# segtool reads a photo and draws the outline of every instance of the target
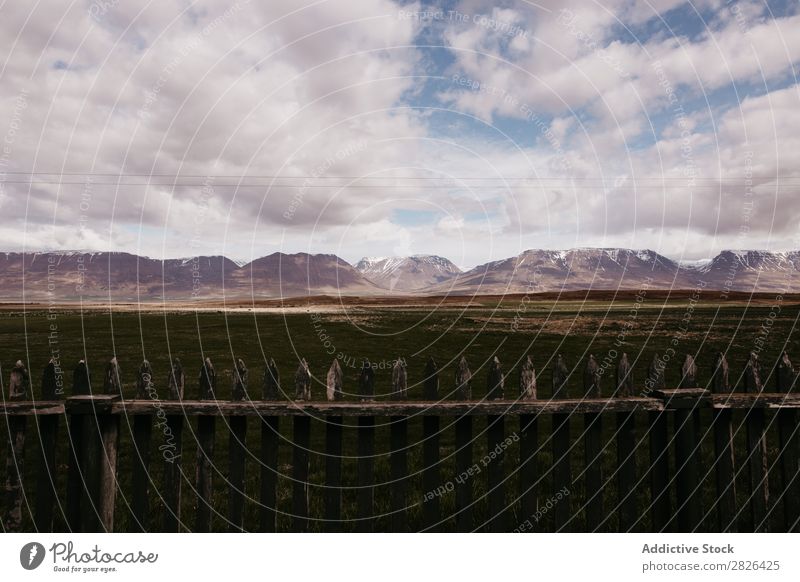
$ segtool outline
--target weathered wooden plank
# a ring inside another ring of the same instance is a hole
[[[246,499],[245,482],[247,448],[246,443],[247,421],[246,416],[231,416],[229,426],[229,529],[233,532],[240,532],[245,531],[244,522],[244,508]],[[243,360],[238,358],[233,376],[232,400],[249,402],[249,372]]]
[[[341,532],[343,524],[341,515],[342,497],[342,464],[343,442],[343,418],[336,416],[331,416],[326,418],[326,466],[325,479],[324,510],[325,530],[331,532]]]
[[[553,460],[552,473],[552,493],[553,497],[564,490],[571,491],[573,487],[572,481],[570,439],[570,415],[558,413],[552,416],[552,456]],[[574,529],[574,524],[570,523],[571,513],[569,498],[554,505],[552,513],[555,531],[569,531]]]
[[[357,452],[358,457],[357,468],[357,520],[355,526],[357,532],[373,532],[374,524],[373,516],[374,512],[374,457],[375,417],[358,417]]]
[[[81,507],[83,495],[83,472],[82,468],[84,451],[83,441],[84,433],[83,426],[86,419],[84,414],[70,414],[67,426],[67,433],[69,445],[66,500],[64,512],[68,530],[72,532],[80,532],[80,525]]]
[[[83,461],[81,466],[82,472],[81,478],[83,482],[79,532],[101,532],[100,511],[98,503],[100,492],[100,465],[102,452],[99,419],[97,414],[86,414],[83,426]],[[67,411],[70,411],[69,401]]]
[[[439,386],[438,365],[433,357],[429,357],[425,369],[423,383],[423,400],[430,401],[436,402],[439,398]]]
[[[737,532],[736,518],[737,514],[736,508],[735,461],[733,439],[732,410],[715,410],[713,419],[715,444],[716,498],[717,532]]]
[[[461,400],[471,400],[472,396],[471,385],[471,373],[466,358],[462,355],[455,370],[455,387],[454,394],[456,399]]]
[[[247,450],[246,444],[247,422],[247,416],[234,416],[230,418],[229,451],[229,527],[232,532],[245,532],[244,521],[244,508],[247,497],[245,489],[246,462]]]
[[[781,474],[782,488],[780,495],[783,505],[783,532],[796,532],[800,530],[800,468],[798,462],[800,458],[800,438],[798,434],[798,411],[791,409],[777,411],[777,420],[779,436],[779,461]],[[788,354],[784,352],[779,360],[775,374],[776,380],[776,391],[788,395],[797,389],[798,373],[794,368]]]
[[[423,531],[437,531],[440,527],[441,517],[439,497],[429,494],[440,486],[440,416],[423,416],[423,452],[422,485],[423,489],[422,502]],[[434,402],[438,401],[439,395],[439,386],[438,367],[433,357],[429,357],[424,371],[423,388],[423,397],[427,400]]]
[[[202,416],[198,418],[196,433],[197,437],[197,445],[195,469],[195,484],[196,496],[194,532],[211,532],[212,521],[213,471],[214,473],[213,461],[215,444],[216,424],[216,418],[212,416]]]
[[[584,390],[583,395],[586,398],[599,398],[601,394],[601,383],[602,373],[594,355],[589,355],[583,376],[583,386]]]
[[[601,398],[594,399],[494,401],[467,402],[459,401],[347,402],[297,402],[254,401],[245,403],[220,401],[210,402],[185,400],[181,402],[164,401],[160,407],[168,414],[181,413],[186,416],[231,416],[235,415],[254,416],[365,416],[471,416],[537,414],[580,414],[590,412],[655,411],[664,410],[664,403],[654,398],[629,398],[621,399]],[[144,400],[127,400],[124,404],[116,403],[111,405],[113,413],[126,415],[153,414],[152,402]],[[746,408],[749,401],[745,399],[741,407]]]
[[[374,400],[374,370],[370,362],[365,359],[360,370],[358,381],[359,395],[362,402],[369,402]],[[332,398],[328,397],[329,402],[334,399]]]
[[[520,461],[518,485],[521,512],[520,519],[521,524],[534,518],[537,510],[539,485],[540,479],[538,461],[538,426],[537,417],[532,415],[521,415],[519,419],[520,429],[520,438],[519,449]]]
[[[408,447],[408,422],[406,417],[390,417],[390,472],[391,492],[390,496],[391,532],[408,532],[407,503],[408,475],[407,453]]]
[[[2,522],[4,532],[16,532],[21,531],[22,521],[22,508],[25,503],[25,492],[23,480],[24,468],[24,458],[27,418],[23,417],[7,417],[8,447],[6,461],[6,477],[4,491],[5,495]]]
[[[649,412],[648,416],[650,441],[650,460],[649,475],[651,495],[650,511],[651,517],[650,530],[656,532],[670,531],[671,519],[672,514],[670,492],[669,448],[668,411]]]
[[[692,414],[693,408],[687,407],[676,409],[674,417],[674,442],[676,465],[676,485],[677,527],[679,532],[694,532],[699,531],[702,518],[700,482],[697,449],[700,445]]]
[[[487,456],[480,460],[481,465],[487,466],[487,531],[497,533],[506,532],[509,528],[506,510],[505,489],[505,471],[504,467],[505,451],[507,447],[505,432],[505,421],[503,416],[487,416]]]
[[[767,520],[769,500],[769,493],[767,463],[767,449],[765,431],[765,422],[764,409],[755,408],[748,411],[746,417],[747,449],[747,462],[749,482],[749,503],[751,523],[749,530],[760,532],[769,530]],[[757,394],[763,391],[763,384],[761,378],[761,367],[757,354],[751,353],[742,375],[745,393]]]
[[[260,532],[276,532],[277,505],[276,490],[278,472],[278,457],[280,437],[280,418],[276,416],[263,417],[261,424],[261,439],[260,460],[261,464],[260,477]]]
[[[473,528],[473,449],[473,436],[472,417],[464,415],[456,419],[455,424],[455,492],[456,532],[470,532]],[[457,400],[469,400],[471,396],[471,374],[466,359],[462,356],[455,372],[455,388],[454,393]]]
[[[504,385],[505,379],[499,358],[496,356],[492,358],[489,367],[487,377],[487,400],[502,400],[504,397]]]
[[[299,416],[294,418],[293,429],[293,469],[292,476],[293,480],[292,505],[292,530],[296,532],[303,532],[308,531],[309,519],[309,457],[310,435],[310,416]]]
[[[591,532],[599,531],[605,518],[604,509],[604,487],[602,467],[603,461],[602,424],[602,415],[594,413],[584,414],[584,429],[583,433],[584,439],[585,465],[584,477],[585,487],[585,502],[586,530]],[[593,389],[586,384],[591,381],[586,373],[584,388],[587,392]],[[595,390],[599,390],[599,385],[596,386]]]
[[[634,412],[624,412],[616,414],[617,430],[617,490],[618,495],[617,512],[619,520],[618,531],[623,532],[638,531],[642,529],[637,507],[637,494],[638,490],[636,476],[636,417]]]
[[[295,381],[295,400],[300,401],[311,401],[312,397],[311,389],[312,379],[310,372],[309,366],[305,359],[301,359],[296,370],[294,379]]]
[[[120,416],[108,414],[103,414],[98,417],[100,432],[100,456],[98,460],[99,470],[98,498],[96,503],[99,514],[99,521],[100,531],[110,533],[114,531],[114,524],[116,493],[118,489],[117,474],[117,463],[118,455]]]
[[[182,437],[184,422],[184,417],[178,414],[165,416],[163,422],[157,423],[157,428],[161,430],[164,438],[162,457],[164,461],[164,481],[162,489],[162,495],[165,507],[163,518],[163,531],[169,533],[180,532],[183,525],[181,518],[181,507],[183,472],[182,467]]]
[[[530,356],[528,355],[520,368],[519,379],[519,398],[525,400],[536,400],[537,396],[537,380],[536,371]]]
[[[280,384],[280,377],[279,370],[273,358],[270,358],[265,367],[262,382],[262,400],[277,400],[281,398],[282,392]]]
[[[392,371],[392,387],[390,396],[392,400],[399,401],[405,400],[408,398],[407,375],[406,366],[402,358],[398,357],[393,366]]]
[[[149,518],[150,503],[149,497],[151,477],[150,472],[150,451],[152,434],[153,418],[149,416],[134,416],[133,421],[133,444],[134,448],[132,462],[132,500],[131,505],[134,528],[139,531],[144,532],[150,531]]]
[[[54,505],[57,498],[57,481],[56,448],[59,420],[59,416],[37,416],[36,419],[41,447],[41,453],[37,469],[37,477],[35,511],[34,523],[38,532],[53,532]]]
[[[327,392],[327,400],[330,402],[340,400],[343,398],[343,373],[340,365],[338,359],[334,359],[328,371],[326,380]],[[362,373],[367,370],[371,373],[371,367],[367,366],[367,368],[362,369]]]
[[[472,416],[463,416],[456,419],[455,424],[455,459],[456,467],[455,490],[456,532],[471,532],[473,528],[473,513],[472,508],[473,498],[472,470],[473,466],[473,443]]]

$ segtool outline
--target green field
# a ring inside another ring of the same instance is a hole
[[[408,367],[410,399],[420,398],[424,364],[430,355],[440,364],[442,398],[451,398],[454,362],[464,354],[473,372],[473,398],[485,395],[487,361],[497,354],[506,371],[506,398],[517,397],[516,367],[524,355],[531,355],[539,376],[539,398],[550,398],[550,358],[560,352],[576,372],[570,384],[570,396],[581,397],[581,372],[588,353],[600,360],[625,350],[634,364],[635,380],[640,387],[653,354],[674,353],[666,367],[666,385],[677,385],[684,353],[696,354],[701,383],[707,381],[716,351],[727,351],[732,381],[736,380],[750,350],[759,350],[765,377],[783,349],[800,360],[796,322],[800,311],[796,298],[768,298],[752,303],[685,297],[666,300],[632,293],[612,301],[540,301],[519,297],[471,303],[349,305],[345,307],[309,307],[307,312],[269,313],[208,311],[152,312],[62,309],[54,312],[42,307],[0,312],[0,351],[4,381],[15,360],[22,359],[31,371],[36,398],[41,367],[55,354],[60,358],[69,395],[71,371],[78,359],[86,359],[96,380],[112,354],[120,361],[126,397],[134,396],[135,371],[143,357],[151,361],[160,398],[167,398],[166,382],[170,359],[180,357],[187,375],[186,398],[195,398],[201,357],[212,357],[219,376],[218,399],[230,399],[233,358],[243,358],[250,370],[250,397],[259,399],[265,356],[276,359],[285,391],[293,395],[292,379],[299,357],[307,358],[314,378],[313,399],[324,399],[324,377],[333,358],[339,357],[345,374],[345,391],[354,391],[362,358],[377,364],[375,387],[378,399],[389,391],[391,361],[404,357]],[[224,420],[218,420],[214,479],[215,529],[224,530],[228,496],[226,487],[228,435]],[[247,494],[254,496],[246,506],[245,528],[256,529],[258,522],[258,460],[259,428],[252,419],[248,426]],[[117,529],[125,531],[128,521],[129,468],[132,461],[130,424],[123,419],[119,469],[122,492],[117,498]],[[188,425],[184,432],[184,516],[188,530],[193,527],[194,434]],[[410,525],[418,529],[424,492],[421,485],[421,444],[410,451]],[[289,528],[291,447],[283,446],[280,453],[279,506],[279,528]],[[389,474],[389,427],[379,421],[376,436],[376,483],[387,482]],[[355,486],[355,428],[345,431],[344,486]],[[441,480],[454,477],[453,428],[443,428]],[[639,448],[640,512],[646,514],[648,487],[642,467],[648,455],[646,438]],[[542,468],[550,467],[550,418],[539,420]],[[36,436],[29,432],[25,482],[35,484]],[[506,487],[514,524],[525,520],[514,501],[517,476],[511,471]],[[155,490],[161,482],[163,465],[156,449],[160,435],[154,430],[152,471]],[[66,479],[66,435],[62,422],[58,458],[62,492]],[[606,467],[613,467],[616,457],[611,417],[604,426],[610,442],[604,452]],[[311,454],[311,483],[324,483],[324,457]],[[377,485],[375,493],[378,514],[388,511],[388,485]],[[322,490],[311,485],[311,515],[322,516]],[[312,424],[312,450],[324,451],[324,427]],[[573,476],[578,478],[583,458],[582,441],[579,437],[573,450]],[[344,517],[354,515],[355,489],[344,490]],[[475,424],[476,454],[485,447],[484,420]],[[569,501],[577,512],[584,496],[579,478]],[[409,442],[420,442],[421,420],[409,421]],[[617,487],[609,476],[605,507],[614,508]],[[706,508],[713,504],[713,471],[706,476]],[[471,480],[477,499],[486,488],[485,474]],[[151,490],[154,529],[161,514],[156,492]],[[454,495],[442,497],[443,516],[453,514]],[[613,393],[613,372],[611,368],[603,386],[604,396]],[[539,498],[542,503],[552,494],[545,474]],[[475,506],[476,524],[487,516],[484,501]],[[516,443],[508,450],[507,469],[517,463]],[[713,454],[713,438],[704,435],[704,456]],[[388,516],[377,518],[376,530],[390,530]],[[518,420],[509,419],[505,431],[510,435],[518,431]],[[282,433],[291,442],[290,420],[283,420]],[[580,436],[584,423],[575,419],[571,434]],[[615,518],[612,513],[604,529],[615,530]],[[640,439],[646,427],[642,416],[637,428]],[[538,527],[548,529],[547,514]],[[319,522],[312,521],[311,529],[322,529]],[[452,518],[441,529],[452,529]],[[55,529],[64,528],[61,516]]]

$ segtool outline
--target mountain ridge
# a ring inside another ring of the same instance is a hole
[[[674,260],[649,249],[601,248],[582,247],[563,250],[529,249],[516,256],[488,262],[463,271],[443,256],[419,254],[408,257],[365,257],[354,266],[334,254],[288,253],[277,252],[240,264],[220,254],[155,260],[123,251],[45,251],[0,253],[0,301],[105,299],[118,300],[190,300],[236,297],[271,298],[314,295],[454,294],[458,295],[549,292],[553,291],[634,289],[646,284],[652,288],[689,289],[702,284],[707,289],[746,291],[792,291],[800,282],[800,251],[724,250],[711,259],[689,262]]]

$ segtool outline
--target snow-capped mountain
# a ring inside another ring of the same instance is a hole
[[[515,257],[484,264],[464,273],[451,283],[454,291],[466,293],[532,293],[550,291],[588,289],[636,289],[647,281],[653,287],[669,288],[684,287],[679,264],[651,250],[637,250],[613,248],[577,248],[568,250],[528,250]]]
[[[354,267],[367,279],[380,287],[390,291],[411,291],[418,290],[446,282],[461,272],[459,268],[446,258],[433,255],[416,255],[407,257],[364,257]]]

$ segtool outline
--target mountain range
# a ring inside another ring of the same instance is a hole
[[[610,248],[581,248],[562,251],[528,250],[517,256],[487,263],[464,272],[446,258],[433,255],[417,255],[409,257],[365,257],[354,266],[333,254],[275,253],[242,265],[222,256],[203,256],[181,259],[155,259],[122,252],[11,252],[0,254],[0,301],[56,302],[86,300],[143,301],[165,300],[174,301],[292,297],[321,294],[354,296],[536,293],[551,291],[637,289],[646,283],[653,289],[693,289],[700,285],[709,290],[759,292],[793,292],[800,282],[800,252],[724,251],[711,260],[688,263],[678,262],[649,250]]]

